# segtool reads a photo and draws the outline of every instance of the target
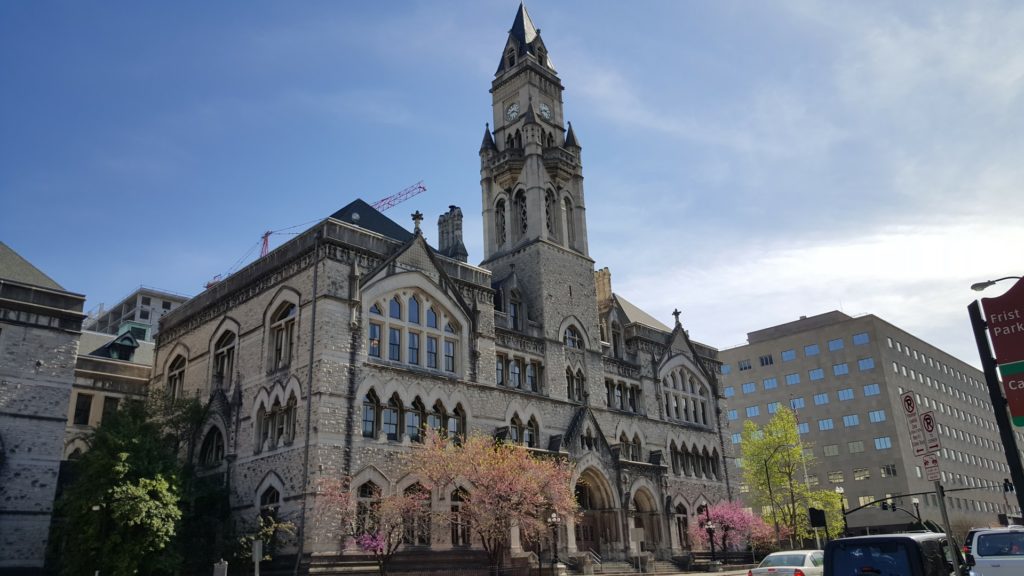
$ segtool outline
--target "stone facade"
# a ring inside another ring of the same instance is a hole
[[[460,212],[455,206],[439,220],[440,252],[427,245],[416,214],[413,234],[359,200],[162,318],[151,386],[171,394],[197,395],[213,407],[194,457],[207,474],[219,474],[230,489],[231,505],[239,517],[252,519],[262,507],[301,525],[300,553],[341,553],[342,542],[335,528],[321,523],[314,492],[323,479],[350,477],[356,489],[369,483],[386,492],[404,491],[418,480],[401,474],[401,456],[417,442],[424,425],[459,434],[477,430],[575,461],[583,521],[563,526],[562,558],[593,551],[612,559],[638,555],[630,534],[641,534],[642,549],[664,559],[689,548],[684,526],[700,502],[714,503],[730,496],[719,417],[716,350],[691,341],[677,319],[671,329],[612,292],[610,271],[596,271],[588,253],[580,148],[571,129],[562,131],[561,85],[529,16],[520,6],[494,82],[495,131],[487,131],[480,151],[486,260],[478,267],[464,262]],[[435,526],[416,546],[445,549],[477,545],[458,530]],[[459,487],[433,495],[433,507],[448,510]],[[512,554],[526,553],[524,546],[514,534]]]
[[[64,442],[65,423],[74,376],[74,369],[83,314],[84,296],[68,292],[33,268],[4,245],[0,243],[0,573],[42,573],[55,492]]]

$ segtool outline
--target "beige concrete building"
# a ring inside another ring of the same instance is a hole
[[[418,443],[425,426],[459,434],[475,430],[574,460],[583,519],[561,527],[561,559],[596,553],[609,562],[645,553],[665,559],[688,550],[687,521],[701,502],[715,503],[730,496],[719,417],[716,350],[692,341],[677,319],[669,327],[613,292],[609,270],[596,270],[588,248],[581,147],[563,113],[562,86],[539,33],[521,6],[501,52],[491,91],[494,114],[480,148],[485,254],[480,266],[469,264],[461,233],[462,211],[454,206],[439,218],[438,246],[430,246],[416,214],[412,233],[358,200],[163,317],[158,338],[152,387],[171,395],[197,395],[212,408],[196,454],[198,465],[227,484],[238,520],[252,520],[261,509],[271,509],[301,526],[301,553],[343,554],[341,534],[315,521],[314,489],[321,479],[350,476],[359,498],[411,489],[419,479],[402,474],[396,457]],[[480,548],[465,528],[425,524],[410,531],[405,549],[429,563],[430,553]],[[450,486],[433,495],[432,506],[441,511],[457,505],[459,492],[473,486]],[[512,556],[551,552],[514,537]],[[640,551],[629,538],[640,533]]]
[[[84,296],[69,292],[0,241],[0,573],[42,574],[55,493],[65,437],[65,425],[74,376],[75,361],[83,318]]]
[[[899,396],[912,391],[920,411],[935,411],[942,448],[939,454],[942,484],[946,490],[969,488],[946,493],[951,522],[976,526],[997,525],[997,515],[1008,511],[1001,483],[1010,476],[981,371],[873,315],[854,317],[835,311],[748,333],[748,344],[720,352],[728,434],[738,456],[743,421],[749,419],[763,426],[779,406],[790,406],[797,411],[802,439],[813,451],[815,464],[808,469],[808,482],[820,489],[843,488],[848,510],[885,496],[931,491],[934,484],[926,479],[920,457],[915,457]],[[870,508],[848,514],[851,532],[905,527],[912,517],[904,512]],[[935,494],[918,495],[922,517],[942,523]],[[913,512],[911,497],[898,500],[897,505]],[[741,473],[732,462],[734,475],[741,483]],[[1020,515],[1011,500],[1010,514]]]
[[[131,332],[134,338],[140,341],[152,341],[157,331],[160,318],[186,301],[189,297],[162,290],[141,286],[109,309],[100,304],[98,310],[91,312],[84,325],[84,330],[111,335],[120,335],[126,332]]]

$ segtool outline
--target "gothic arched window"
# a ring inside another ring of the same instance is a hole
[[[575,233],[574,216],[572,203],[569,198],[565,198],[563,202],[564,226],[563,228],[565,232],[564,237],[566,246],[570,248],[574,247],[576,243]]]
[[[551,239],[557,241],[555,230],[555,216],[554,212],[557,206],[557,205],[553,191],[547,190],[545,197],[545,222],[547,231]]]
[[[575,349],[583,349],[583,340],[578,330],[572,326],[568,326],[565,331],[564,336],[564,342],[567,347]]]
[[[372,390],[364,397],[363,404],[362,433],[364,437],[371,438],[376,438],[378,432],[380,407],[380,403],[377,397]]]
[[[285,368],[290,364],[292,353],[295,325],[295,318],[298,310],[296,305],[290,302],[282,304],[272,318],[271,330],[272,354],[272,365],[274,370]]]
[[[235,352],[236,336],[234,332],[227,331],[217,340],[214,350],[214,388],[219,389],[225,389],[230,388],[233,369],[233,364]]]
[[[452,547],[466,547],[470,545],[471,526],[468,518],[465,517],[461,511],[462,503],[468,499],[469,494],[462,488],[458,488],[450,494],[451,512],[450,517],[451,543]]]
[[[200,452],[200,464],[208,467],[217,466],[224,459],[224,439],[219,429],[213,426],[204,439]]]
[[[517,220],[516,233],[518,238],[524,237],[528,229],[528,217],[526,196],[524,191],[520,190],[515,197],[515,216]]]
[[[515,48],[510,46],[506,52],[506,67],[510,68],[516,65],[516,52]]]
[[[523,443],[528,447],[537,447],[539,443],[539,426],[535,419],[531,417],[524,430]]]
[[[497,245],[500,247],[506,243],[506,209],[505,200],[502,199],[497,202],[495,213],[495,230]]]
[[[167,393],[169,398],[175,399],[181,396],[183,391],[184,377],[186,362],[184,356],[178,355],[170,364],[168,369],[167,384]]]
[[[421,484],[417,483],[409,487],[404,492],[405,496],[419,503],[419,509],[407,514],[403,519],[403,544],[417,546],[429,546],[431,537],[430,532],[431,525],[430,516],[430,503],[429,492]]]

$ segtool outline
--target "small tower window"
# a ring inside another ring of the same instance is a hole
[[[567,347],[575,349],[583,349],[583,342],[579,332],[572,325],[566,328],[564,335],[564,343]]]
[[[515,66],[516,62],[516,53],[515,48],[510,46],[506,52],[506,66],[511,67]]]

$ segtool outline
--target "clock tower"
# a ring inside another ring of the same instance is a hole
[[[492,271],[496,283],[514,275],[518,293],[527,309],[529,324],[540,328],[547,339],[560,339],[566,317],[575,316],[577,328],[586,332],[587,348],[599,351],[593,260],[589,258],[580,146],[570,124],[565,123],[562,98],[563,86],[542,39],[524,6],[520,4],[503,50],[492,85],[493,134],[488,126],[480,149],[485,259],[480,265]]]

